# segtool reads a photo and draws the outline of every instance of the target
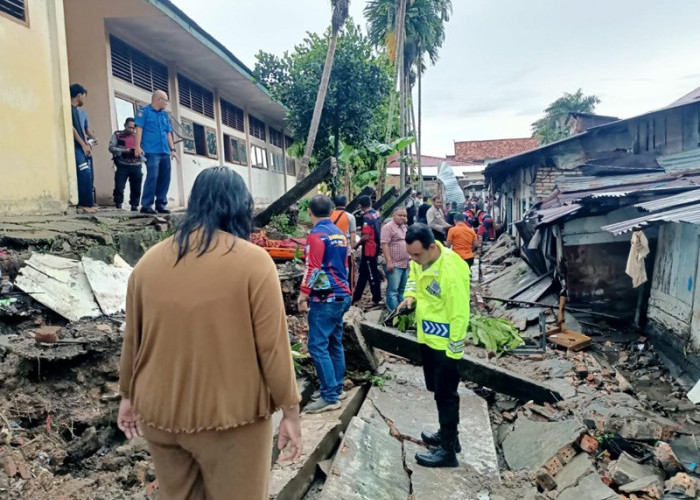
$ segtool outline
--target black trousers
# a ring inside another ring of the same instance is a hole
[[[468,259],[464,259],[465,261],[468,265],[471,268],[474,262],[474,257]]]
[[[117,166],[115,173],[115,185],[113,193],[114,201],[116,205],[121,205],[124,200],[124,190],[128,179],[130,190],[130,203],[131,207],[138,207],[140,202],[143,175],[141,163],[137,165],[129,165]]]
[[[357,284],[353,294],[353,302],[361,300],[366,285],[369,280],[372,299],[375,303],[381,301],[381,291],[380,287],[381,281],[381,276],[378,268],[377,257],[367,257],[362,255],[359,268],[359,272]]]
[[[441,438],[445,448],[454,447],[457,438],[459,421],[459,401],[458,386],[461,379],[458,366],[458,361],[447,357],[444,351],[437,351],[424,344],[420,344],[426,386],[429,391],[433,392],[437,407]]]
[[[439,241],[444,244],[446,240],[446,238],[445,234],[441,232],[434,229],[431,229],[433,233],[435,240]]]

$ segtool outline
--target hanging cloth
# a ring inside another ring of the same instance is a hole
[[[648,281],[645,265],[645,258],[650,252],[648,241],[642,230],[638,230],[633,232],[631,240],[631,246],[625,273],[632,278],[633,289]]]

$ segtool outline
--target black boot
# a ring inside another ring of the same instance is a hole
[[[415,456],[416,462],[420,465],[426,467],[458,467],[459,464],[454,450],[450,451],[440,447],[424,453],[417,453]]]
[[[424,443],[430,447],[437,447],[441,446],[441,435],[439,430],[434,433],[430,433],[425,431],[421,432],[421,438]],[[461,445],[458,439],[455,445],[454,450],[457,454],[461,452]]]

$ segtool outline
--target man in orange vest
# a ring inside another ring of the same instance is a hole
[[[345,235],[348,240],[348,261],[347,265],[348,271],[348,279],[351,290],[354,290],[354,268],[352,255],[352,251],[356,238],[356,220],[354,216],[345,210],[347,203],[347,197],[342,195],[336,195],[333,200],[336,208],[330,215],[331,220]]]

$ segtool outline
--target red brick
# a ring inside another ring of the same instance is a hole
[[[567,445],[558,452],[558,456],[560,460],[563,464],[567,464],[573,459],[576,453],[572,445]]]
[[[585,452],[589,454],[593,455],[597,452],[599,444],[597,439],[587,434],[582,437],[580,444],[580,448]]]
[[[559,458],[555,456],[546,463],[545,466],[546,469],[551,476],[554,476],[563,469],[563,465]]]

